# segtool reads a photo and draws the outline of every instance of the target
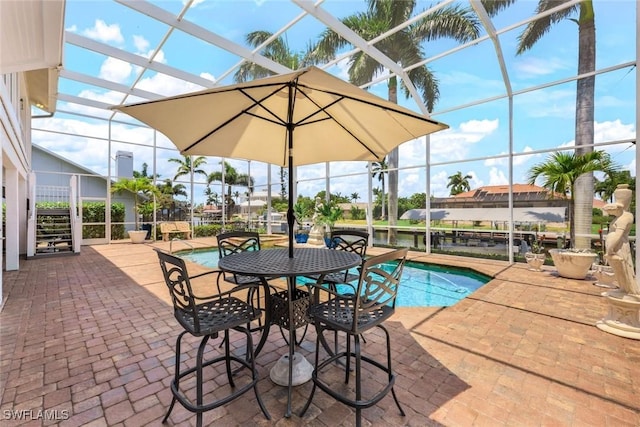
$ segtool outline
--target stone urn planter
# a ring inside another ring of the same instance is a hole
[[[530,267],[531,270],[537,271],[541,271],[541,267],[545,261],[546,255],[543,253],[526,252],[524,256],[527,263]]]
[[[566,278],[582,280],[586,278],[593,263],[597,258],[597,254],[589,251],[570,249],[550,249],[549,252],[557,269],[559,275]]]
[[[132,243],[142,243],[145,241],[147,234],[147,230],[141,230],[133,231],[135,230],[131,230],[129,231],[128,232],[129,236]]]

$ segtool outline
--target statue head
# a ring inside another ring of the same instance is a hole
[[[628,210],[630,206],[632,195],[632,190],[628,188],[628,184],[619,184],[614,192],[615,202],[621,205],[623,210]]]

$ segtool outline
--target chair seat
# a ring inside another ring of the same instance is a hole
[[[349,332],[353,332],[355,326],[358,334],[374,327],[393,315],[393,308],[388,306],[383,306],[365,314],[360,314],[358,318],[358,324],[354,325],[354,309],[355,299],[336,298],[325,302],[312,305],[309,309],[309,316],[316,322],[322,322],[329,329]]]
[[[197,314],[200,325],[200,332],[196,333],[192,314],[180,310],[176,310],[175,317],[184,328],[188,330],[196,336],[211,335],[224,330],[233,328],[244,325],[253,320],[257,317],[259,311],[240,299],[233,297],[227,297],[210,301],[196,305]]]

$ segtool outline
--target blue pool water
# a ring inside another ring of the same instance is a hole
[[[415,262],[407,262],[404,269],[397,301],[397,305],[401,307],[438,307],[451,306],[472,293],[490,280],[490,277],[478,273],[470,270]],[[217,267],[218,259],[218,249],[208,249],[176,254],[189,261],[205,266],[213,268]]]

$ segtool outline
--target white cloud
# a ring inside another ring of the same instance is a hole
[[[468,158],[467,153],[469,152],[470,146],[482,140],[495,131],[499,125],[499,119],[493,120],[473,120],[461,123],[457,129],[453,127],[443,131],[435,133],[431,137],[431,149],[432,161],[436,162],[454,160],[461,160]]]
[[[121,32],[119,24],[114,24],[108,25],[102,20],[96,18],[95,24],[93,28],[89,28],[83,31],[83,34],[88,37],[105,43],[114,42],[120,44],[124,42],[124,39]]]
[[[100,70],[99,77],[113,82],[122,83],[126,82],[131,74],[133,68],[130,63],[112,57],[108,57],[102,64]]]
[[[529,56],[515,61],[514,66],[519,78],[533,78],[550,75],[560,70],[572,69],[576,66],[573,63],[561,58],[555,57],[550,57],[540,58],[533,56]]]
[[[594,125],[594,142],[600,142],[630,139],[636,139],[636,134],[633,123],[628,124],[624,124],[618,119],[613,121],[595,122]]]
[[[575,116],[575,86],[571,89],[548,89],[529,92],[519,95],[514,98],[514,102],[516,114],[520,113],[530,117],[538,118],[549,117],[555,117],[566,118]]]
[[[507,152],[503,151],[498,155],[505,155],[505,157],[493,158],[485,160],[484,165],[487,166],[504,166],[508,165],[508,157],[506,157]],[[533,158],[539,155],[530,154],[528,155],[523,155],[513,156],[513,165],[518,166],[526,163],[532,158]],[[528,153],[534,151],[530,146],[525,146],[522,153]]]
[[[507,177],[503,171],[494,167],[490,169],[489,174],[489,184],[487,185],[501,185],[508,184],[508,181],[509,182]]]
[[[192,92],[204,89],[204,87],[160,73],[156,73],[151,76],[144,78],[138,83],[138,88],[166,96],[170,96]]]
[[[146,52],[149,48],[149,42],[144,36],[138,35],[134,35],[133,37],[134,45],[138,53],[139,52]]]
[[[493,120],[472,120],[460,124],[460,129],[464,132],[469,134],[476,135],[481,138],[482,135],[486,134],[491,133],[497,129],[498,125],[498,119]]]

